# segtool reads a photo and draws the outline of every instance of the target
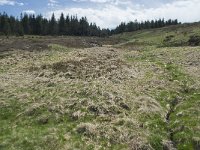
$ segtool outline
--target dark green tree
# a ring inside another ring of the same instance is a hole
[[[21,22],[17,20],[15,23],[15,34],[18,36],[23,36],[24,34],[24,32],[23,27]]]
[[[30,27],[29,22],[29,18],[27,14],[24,14],[24,15],[21,20],[23,28],[25,34],[30,34]]]
[[[42,15],[38,15],[35,20],[35,34],[37,35],[41,35],[42,33],[42,22],[43,18]]]
[[[52,35],[56,35],[58,33],[57,30],[58,32],[57,27],[57,21],[56,21],[54,13],[53,12],[51,19],[49,23],[49,34]]]
[[[8,18],[8,20],[10,25],[11,33],[11,34],[15,33],[15,24],[16,20],[15,17],[11,16]]]
[[[48,20],[44,18],[43,20],[42,18],[42,30],[41,34],[44,35],[48,35],[49,33],[48,34],[49,25],[49,21]]]
[[[79,34],[82,35],[87,36],[89,31],[89,24],[86,17],[82,17],[80,20]]]
[[[65,35],[66,31],[66,27],[65,18],[63,13],[62,12],[58,23],[59,32],[58,30],[59,34],[60,35]]]
[[[129,32],[134,31],[134,21],[133,23],[132,21],[128,23],[127,26],[127,31]]]
[[[5,22],[3,28],[3,33],[7,36],[9,36],[11,33],[11,29],[10,24],[7,18],[6,17]]]
[[[71,20],[70,27],[71,31],[70,29],[70,35],[79,35],[79,30],[78,32],[79,26],[80,25],[77,17],[78,16],[71,16]]]
[[[0,19],[0,31],[3,35],[4,33],[3,34],[4,31],[3,30],[6,18],[5,12],[4,14],[1,14]]]
[[[36,20],[35,15],[30,15],[29,18],[30,23],[29,21],[30,29],[30,34],[35,35],[36,35],[36,29],[37,31],[36,26]]]
[[[70,35],[70,32],[71,28],[69,27],[71,27],[70,23],[70,19],[69,15],[67,15],[65,21],[66,28],[65,29],[65,35]]]

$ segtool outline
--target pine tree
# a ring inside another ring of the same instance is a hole
[[[163,17],[162,22],[162,27],[166,26],[165,25],[165,21]]]
[[[15,24],[16,20],[15,17],[11,16],[8,18],[8,20],[10,25],[11,33],[12,35],[15,31]]]
[[[1,25],[2,23],[2,18],[1,20],[2,16],[0,12],[0,36],[2,31]]]
[[[15,24],[15,32],[17,36],[23,36],[24,34],[24,33],[23,27],[20,21],[16,21]]]
[[[44,35],[48,35],[49,34],[48,31],[49,27],[49,23],[47,19],[43,19],[42,22],[42,30],[41,34]]]
[[[79,35],[83,35],[87,36],[88,34],[89,29],[87,28],[89,28],[89,24],[86,17],[82,17],[80,20],[80,24]]]
[[[42,33],[42,19],[43,19],[41,15],[39,15],[36,17],[35,24],[35,34],[37,35],[41,35]]]
[[[158,21],[158,28],[162,27],[162,20],[160,18]]]
[[[21,20],[23,28],[25,34],[30,34],[30,27],[29,22],[29,18],[27,14],[24,14],[24,15]]]
[[[6,18],[5,13],[1,15],[0,18],[0,33],[1,31],[4,35],[4,31],[3,30]]]
[[[64,35],[66,32],[66,25],[64,15],[62,12],[61,14],[58,25],[59,31],[59,35]]]
[[[65,33],[66,35],[70,35],[70,29],[71,31],[70,26],[70,19],[69,15],[67,15],[65,21],[66,28],[65,29]]]
[[[99,30],[95,23],[91,23],[89,27],[89,36],[99,36],[99,31],[97,30]]]
[[[110,30],[108,29],[102,29],[100,35],[102,37],[108,37],[110,34]]]
[[[36,26],[36,22],[35,15],[30,15],[29,18],[30,23],[29,21],[30,29],[30,34],[36,35],[36,29],[37,31]]]
[[[155,28],[155,23],[153,19],[151,22],[151,28]]]
[[[70,29],[71,35],[79,35],[79,30],[78,32],[79,27],[79,23],[80,23],[78,20],[77,16],[71,16],[71,20],[70,27],[71,31]]]
[[[127,26],[127,31],[129,32],[134,31],[134,23],[132,21],[128,23]]]
[[[8,19],[5,19],[5,22],[3,28],[3,33],[7,36],[9,36],[11,34],[11,30],[10,23],[9,24]]]
[[[49,25],[49,31],[50,35],[56,35],[58,33],[57,30],[57,24],[54,13],[53,12]]]

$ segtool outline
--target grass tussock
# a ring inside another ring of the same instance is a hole
[[[199,121],[199,89],[200,85],[199,78],[200,73],[199,60],[200,56],[199,47],[159,47],[163,39],[167,42],[180,38],[183,33],[182,29],[178,28],[174,30],[170,28],[158,29],[154,32],[150,31],[139,31],[134,35],[126,33],[121,41],[126,39],[126,43],[122,43],[113,47],[109,46],[86,48],[70,48],[66,45],[61,44],[56,40],[45,50],[36,51],[14,50],[0,55],[0,140],[0,149],[66,149],[133,149],[199,149]],[[36,43],[41,40],[44,42],[45,39],[38,39],[33,43]],[[162,32],[168,32],[160,39]],[[194,27],[192,32],[198,32]],[[100,43],[106,43],[101,38]],[[189,37],[189,30],[185,35]],[[155,33],[155,37],[149,35]],[[88,39],[81,44],[87,43]],[[177,32],[177,35],[172,33]]]

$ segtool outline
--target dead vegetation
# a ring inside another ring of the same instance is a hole
[[[109,38],[89,37],[69,37],[71,36],[66,37],[58,36],[59,37],[43,36],[27,36],[23,37],[9,37],[11,38],[0,37],[0,52],[3,52],[15,50],[34,51],[41,51],[49,49],[49,44],[56,44],[70,48],[82,48],[99,47],[103,45],[108,45],[115,44],[121,41],[119,40],[121,39],[113,38]]]
[[[85,80],[89,79],[104,78],[119,80],[123,78],[129,74],[126,70],[127,67],[128,69],[128,65],[124,62],[118,58],[117,54],[114,50],[104,51],[104,49],[100,49],[90,50],[92,54],[95,54],[92,56],[87,56],[87,53],[83,54],[79,53],[78,56],[75,56],[76,58],[72,60],[62,61],[54,63],[50,66],[49,67],[56,73],[60,73],[67,78],[76,79],[85,79]],[[123,74],[125,75],[120,75]]]

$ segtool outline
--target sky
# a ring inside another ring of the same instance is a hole
[[[200,21],[200,0],[0,0],[0,13],[5,12],[11,15],[18,17],[20,16],[20,13],[37,14],[42,14],[45,18],[50,18],[53,12],[57,18],[58,18],[62,12],[67,15],[67,14],[72,15],[76,15],[79,17],[86,16],[89,22],[93,22],[102,28],[114,28],[122,22],[126,22],[133,21],[137,19],[139,21],[157,19],[161,18],[170,19],[177,19],[182,22],[196,22]]]

